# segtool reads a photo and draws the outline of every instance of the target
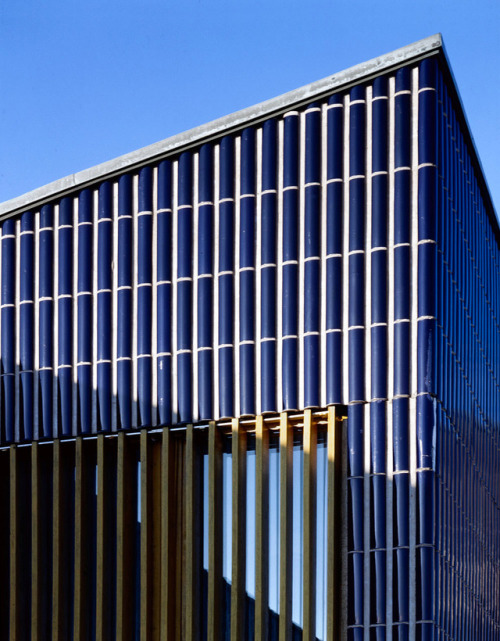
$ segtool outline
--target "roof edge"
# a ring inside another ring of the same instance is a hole
[[[296,106],[324,96],[337,89],[354,84],[397,67],[444,50],[442,37],[439,33],[334,74],[325,78],[265,101],[202,125],[84,170],[70,175],[0,204],[0,218],[6,218],[33,207],[37,207],[55,198],[63,196],[76,189],[82,189],[96,182],[111,178],[125,171],[138,168],[149,162],[156,162],[167,156],[211,139],[222,133],[238,129],[247,124],[252,124]]]
[[[470,146],[471,159],[477,166],[478,173],[477,179],[484,192],[491,210],[491,214],[490,218],[495,229],[497,240],[500,247],[500,219],[497,213],[481,159],[467,115],[457,82],[456,81],[452,66],[443,41],[441,42],[441,56],[445,63],[443,70],[448,76],[450,82],[449,87],[454,95],[455,102],[458,108],[457,113],[458,118],[462,120],[463,129],[462,133]]]

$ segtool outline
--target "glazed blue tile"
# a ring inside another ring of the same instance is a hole
[[[365,400],[365,372],[363,367],[349,367],[348,375],[349,385],[349,401],[361,401]],[[349,363],[363,363],[365,351],[364,328],[354,329],[349,330],[348,343],[348,353]]]
[[[379,326],[371,328],[371,395],[373,399],[383,399],[388,397],[388,375],[387,332],[387,328],[383,326]]]
[[[232,417],[234,414],[234,389],[233,376],[234,372],[233,347],[224,347],[218,349],[219,371],[219,415],[222,417]]]
[[[261,343],[261,405],[262,412],[271,411],[276,411],[277,407],[276,392],[276,376],[277,370],[276,349],[276,345],[275,341],[266,341]]]
[[[327,404],[341,403],[343,398],[342,393],[342,335],[340,331],[333,333],[328,333],[326,339],[326,363],[327,373],[326,384]]]
[[[240,345],[239,351],[240,363],[240,413],[243,415],[253,415],[256,413],[255,394],[255,385],[256,381],[255,372],[255,346],[251,343],[246,345]]]
[[[296,338],[290,338],[283,341],[282,348],[282,375],[283,397],[283,405],[284,409],[296,409],[298,406],[298,342]]]
[[[178,393],[178,407],[179,423],[191,422],[193,420],[192,389],[192,363],[191,354],[182,353],[177,355],[177,374],[179,383],[177,387]]]
[[[314,335],[304,336],[304,407],[318,407],[320,404],[319,394],[320,384],[320,345],[319,336]]]
[[[172,378],[171,374],[172,368],[172,356],[167,355],[157,357],[157,397],[159,421],[160,425],[170,425],[172,421]],[[129,408],[125,403],[125,409]]]
[[[263,123],[262,144],[262,191],[276,189],[277,185],[277,124],[275,119],[268,119]]]
[[[214,416],[213,403],[213,354],[211,350],[198,351],[198,387],[199,391],[198,395],[199,413],[200,420],[206,419],[210,419]]]

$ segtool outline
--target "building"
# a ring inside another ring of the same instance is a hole
[[[500,637],[500,387],[500,229],[440,37],[434,36],[296,91],[44,187],[0,206],[1,225],[0,636],[6,639],[247,639],[377,639],[495,639]]]

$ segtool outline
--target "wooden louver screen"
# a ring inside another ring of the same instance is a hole
[[[343,622],[341,585],[346,571],[341,562],[346,508],[342,450],[344,412],[333,406],[326,410],[286,413],[151,431],[127,432],[20,446],[13,445],[0,451],[0,594],[0,638],[15,640],[130,640],[153,641],[209,639],[293,639],[300,628],[304,639],[335,639]],[[301,608],[299,624],[293,621],[293,538],[298,535],[294,513],[294,447],[301,450]],[[270,450],[278,464],[279,528],[275,536],[270,536]],[[326,584],[318,605],[316,583],[318,538],[325,537]],[[324,450],[326,490],[318,507],[317,470],[318,437]],[[279,578],[270,582],[270,558],[279,555]],[[325,535],[317,536],[317,509],[324,510]],[[230,517],[231,547],[225,535],[224,520]],[[248,451],[254,458],[254,472],[247,474]],[[224,456],[230,461],[231,477],[225,479]],[[279,608],[272,608],[270,591],[276,590]],[[247,572],[252,576],[253,595],[247,593]],[[315,628],[318,617],[325,621],[320,631]],[[249,540],[256,546],[249,557],[247,549]],[[229,558],[230,580],[223,574]],[[248,515],[249,500],[255,503]],[[270,550],[275,539],[279,548]]]

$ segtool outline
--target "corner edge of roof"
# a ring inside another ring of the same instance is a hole
[[[455,104],[458,108],[459,113],[457,114],[462,123],[464,134],[470,147],[473,162],[476,166],[478,173],[477,177],[489,204],[490,210],[490,219],[494,227],[497,240],[500,246],[500,218],[495,206],[492,195],[482,163],[481,159],[467,115],[457,82],[443,41],[441,36],[441,45],[440,49],[441,59],[444,63],[447,77],[453,92],[453,96]]]
[[[216,137],[225,131],[229,132],[259,121],[309,101],[321,98],[330,93],[346,86],[353,85],[408,63],[440,52],[444,54],[451,75],[451,68],[447,59],[441,34],[438,33],[388,53],[361,63],[299,88],[165,139],[121,156],[62,178],[0,204],[0,219],[6,218],[31,208],[40,206],[53,199],[63,196],[76,189],[82,189],[99,181],[114,177],[128,170],[134,170],[150,162],[156,162],[170,155]]]

